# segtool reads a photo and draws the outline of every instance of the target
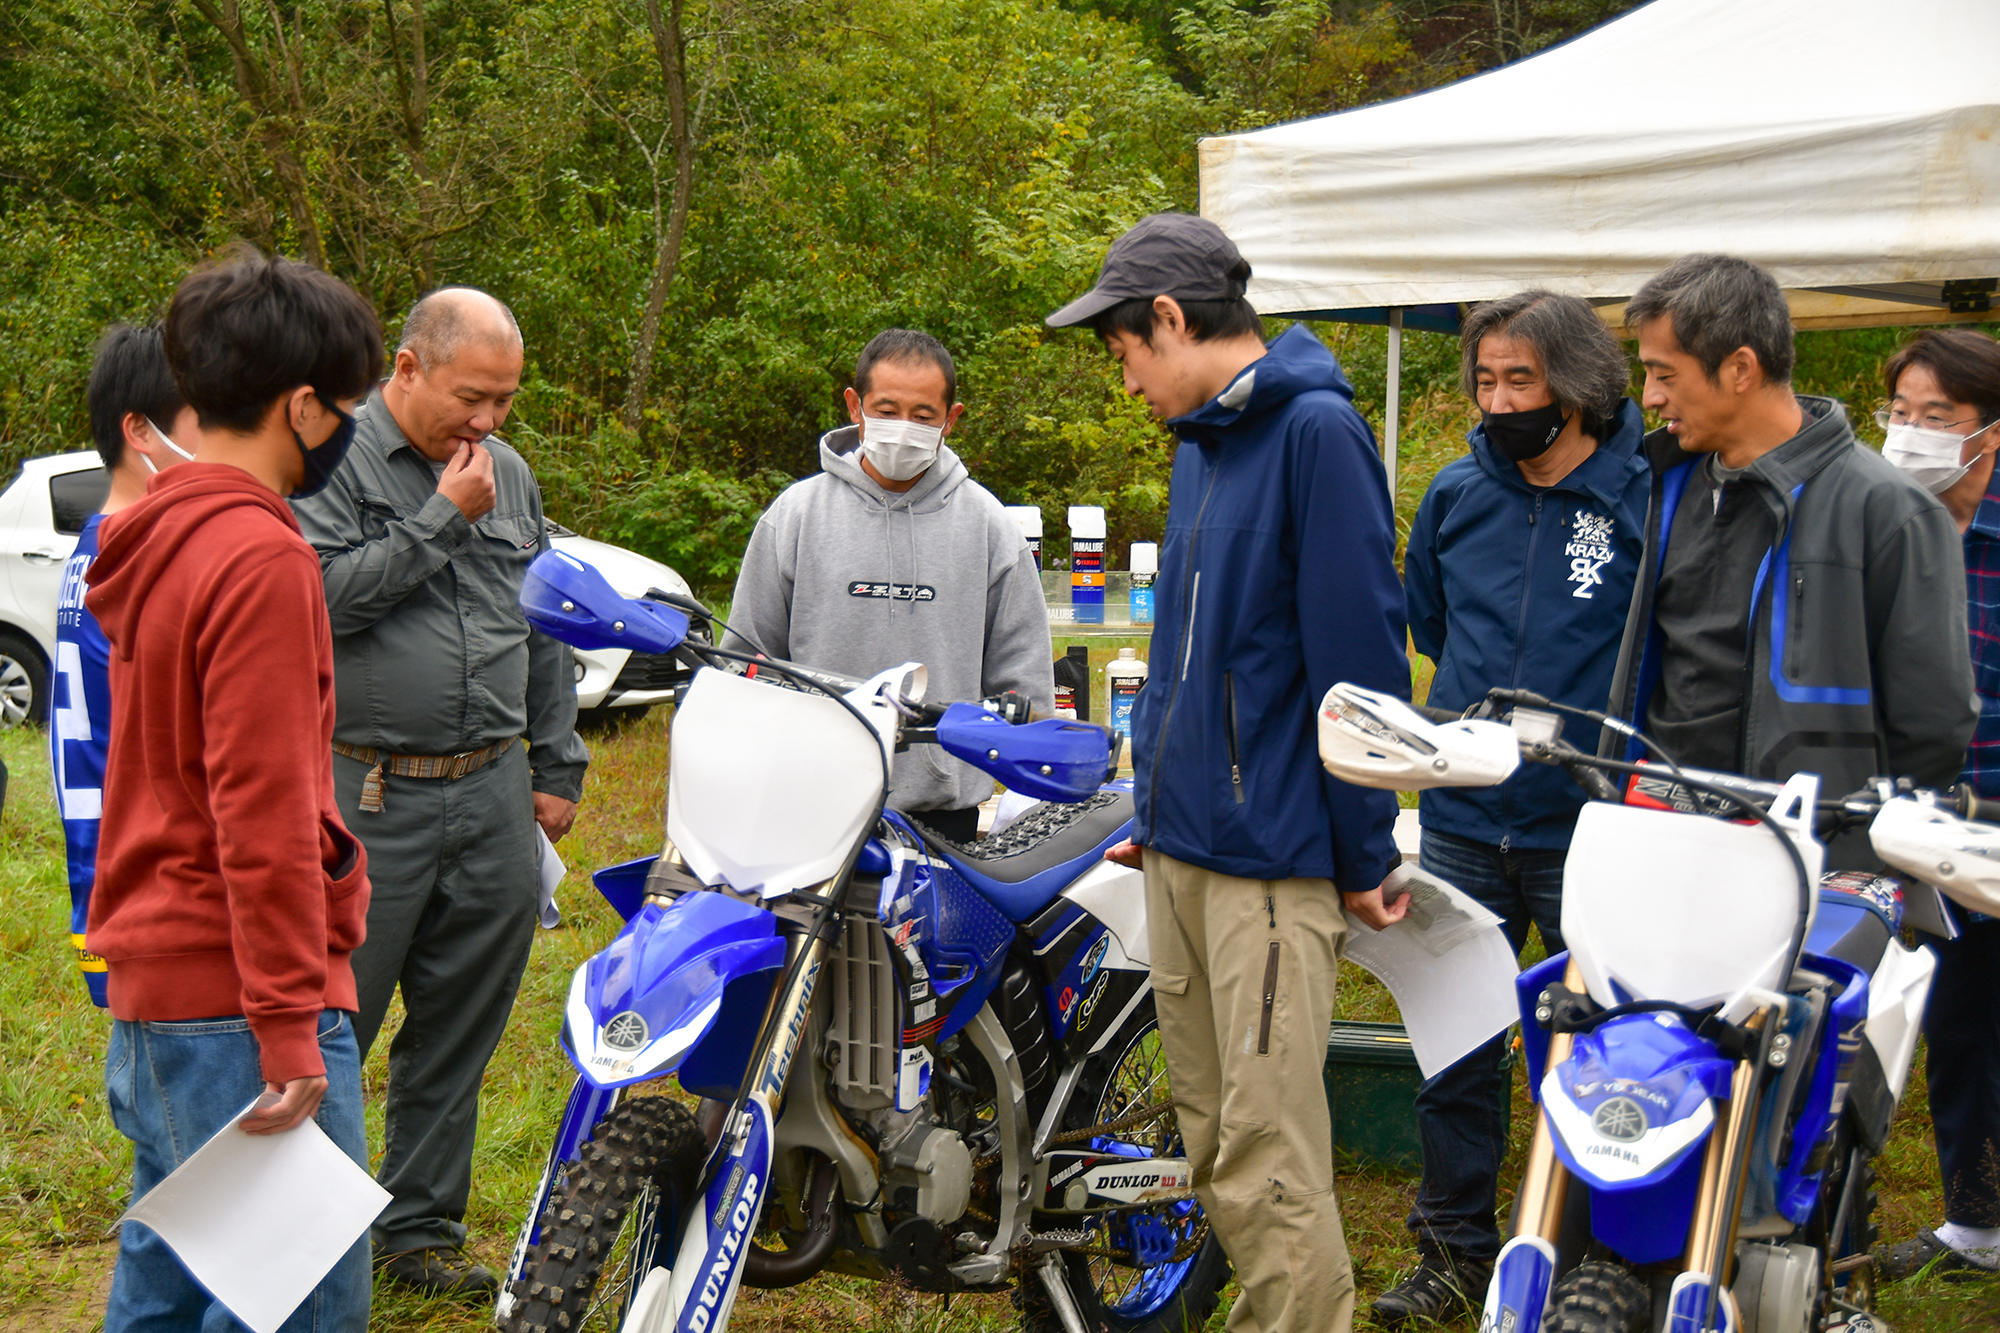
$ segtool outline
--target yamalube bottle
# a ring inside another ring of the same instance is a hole
[[[1043,537],[1042,514],[1040,506],[1006,506],[1006,511],[1015,521],[1031,553],[1037,572],[1041,571]]]
[[[1154,623],[1154,594],[1153,587],[1157,574],[1157,544],[1150,542],[1133,542],[1130,548],[1130,587],[1129,600],[1130,622],[1135,625]]]
[[[1116,659],[1106,666],[1109,700],[1109,725],[1129,743],[1132,733],[1132,714],[1137,695],[1147,676],[1147,663],[1138,659],[1134,648],[1120,648]]]

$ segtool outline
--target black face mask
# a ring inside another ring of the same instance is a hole
[[[1482,424],[1486,438],[1502,456],[1515,463],[1535,458],[1545,453],[1561,434],[1569,419],[1559,405],[1552,403],[1543,407],[1518,412],[1482,414]]]
[[[309,497],[324,489],[346,453],[355,433],[356,419],[325,399],[320,400],[340,422],[324,442],[315,447],[308,447],[295,429],[293,435],[305,461],[305,475],[299,487],[289,497],[295,500]]]

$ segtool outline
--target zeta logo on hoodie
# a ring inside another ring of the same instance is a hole
[[[900,601],[907,602],[930,602],[936,599],[936,590],[932,585],[912,584],[899,584],[883,581],[856,580],[849,583],[848,592],[849,597]]]

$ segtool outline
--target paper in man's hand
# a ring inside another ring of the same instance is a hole
[[[126,1221],[142,1223],[157,1232],[196,1279],[254,1333],[274,1333],[387,1206],[391,1196],[309,1120],[286,1132],[252,1135],[237,1124],[254,1101],[124,1214]]]

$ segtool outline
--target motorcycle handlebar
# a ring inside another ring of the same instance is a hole
[[[2000,801],[1981,797],[1963,785],[1951,789],[1952,808],[1964,818],[1978,822],[2000,824]]]

